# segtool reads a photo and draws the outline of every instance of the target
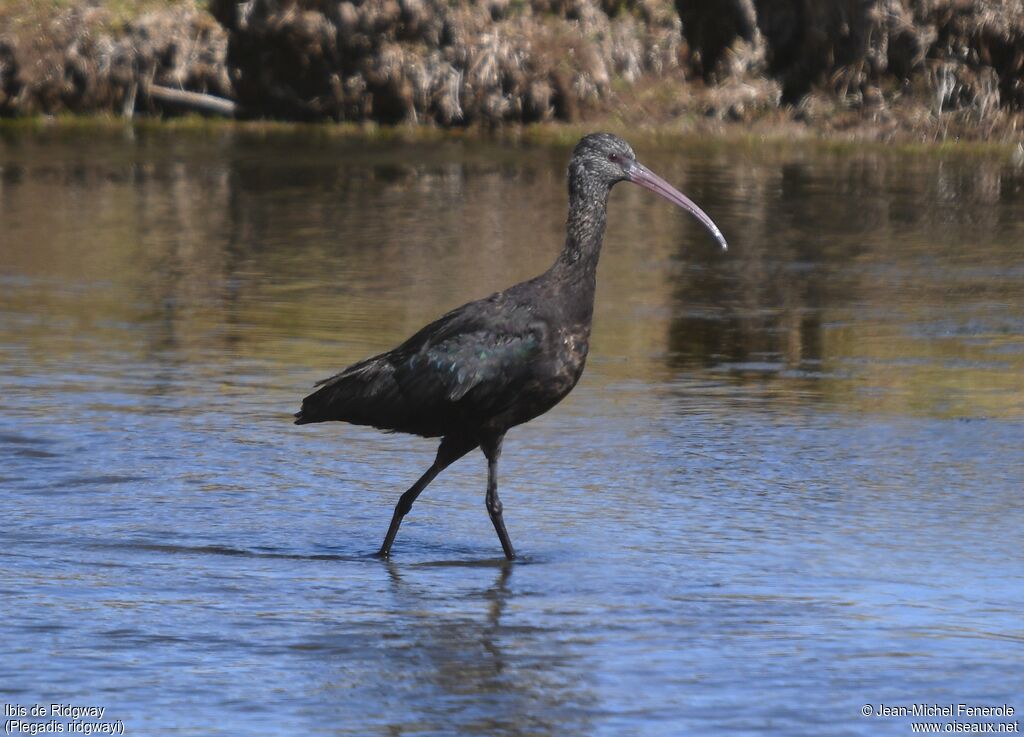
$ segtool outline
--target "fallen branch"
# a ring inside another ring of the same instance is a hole
[[[203,93],[187,91],[151,84],[146,87],[146,91],[149,97],[160,102],[172,104],[192,110],[231,117],[237,114],[239,107],[234,101],[227,99]]]

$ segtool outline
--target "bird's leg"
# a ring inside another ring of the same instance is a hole
[[[497,466],[501,451],[504,435],[482,442],[481,447],[488,461],[488,483],[485,503],[490,518],[494,526],[507,559],[511,560],[515,558],[515,552],[504,524],[503,517],[503,506],[498,496],[497,489]]]
[[[378,556],[385,559],[389,557],[391,548],[403,518],[410,510],[415,500],[422,491],[443,469],[435,462],[420,478],[416,483],[403,494],[396,505],[390,525],[382,546],[378,552]]]
[[[417,497],[436,476],[448,466],[476,447],[475,442],[445,437],[442,441],[433,464],[407,491],[403,493],[395,507],[391,522],[378,556],[385,559],[389,557],[391,548],[403,518],[410,510]]]

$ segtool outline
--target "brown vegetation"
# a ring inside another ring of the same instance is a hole
[[[0,13],[0,115],[103,111],[159,111],[159,107],[145,95],[150,83],[226,96],[232,95],[224,61],[228,35],[207,13],[188,6],[174,6],[145,12],[122,23],[109,8],[78,4],[62,7],[54,6],[42,16],[26,4],[5,6]]]
[[[999,113],[1024,111],[1024,0],[1009,0],[675,0],[691,45],[690,66],[710,83],[721,86],[740,79],[758,81],[767,78],[778,82],[781,104],[793,106],[798,117],[808,118],[837,107],[864,112],[876,120],[889,114],[906,117],[924,108],[937,119],[943,112],[961,112],[959,119],[990,120]]]
[[[240,104],[254,114],[293,118],[370,119],[386,122],[431,121],[444,125],[575,118],[580,108],[606,98],[613,78],[634,81],[645,74],[677,73],[680,39],[678,18],[665,0],[623,0],[609,9],[588,0],[486,0],[482,2],[435,0],[394,0],[265,2],[242,6],[231,0],[213,0],[210,8],[231,34],[228,62],[234,72]]]
[[[626,124],[674,122],[682,118],[745,121],[783,118],[830,130],[868,126],[883,136],[899,130],[928,131],[933,135],[1013,136],[1024,109],[1024,0],[673,0],[553,0],[210,0],[209,13],[184,0],[154,8],[139,4],[121,20],[108,4],[74,0],[42,12],[33,0],[13,0],[0,9],[0,115],[95,111],[154,112],[199,98],[156,93],[154,85],[230,98],[242,115],[300,120],[367,120],[452,126],[598,118],[612,114]]]

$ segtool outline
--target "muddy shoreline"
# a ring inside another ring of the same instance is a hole
[[[523,126],[601,128],[669,134],[919,143],[962,140],[1019,143],[1024,135],[1024,6],[1020,0],[890,0],[822,2],[611,0],[391,0],[262,2],[239,5],[231,0],[212,0],[207,7],[188,0],[150,5],[144,0],[118,5],[73,1],[41,11],[31,0],[13,0],[0,11],[0,118],[26,118],[71,115],[167,118],[190,114],[228,114],[238,118],[489,132]]]

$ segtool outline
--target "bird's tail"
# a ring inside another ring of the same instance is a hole
[[[342,419],[341,415],[344,402],[340,401],[346,393],[351,393],[352,386],[349,392],[345,392],[345,384],[355,383],[347,376],[349,369],[337,375],[320,381],[315,384],[318,389],[304,398],[301,409],[294,415],[295,419],[294,424],[299,425]]]
[[[329,421],[345,421],[353,424],[370,425],[384,429],[393,429],[396,421],[404,412],[399,391],[393,375],[393,367],[381,357],[376,357],[350,367],[341,373],[317,383],[318,389],[304,398],[300,411],[295,414],[295,424],[299,425]]]

